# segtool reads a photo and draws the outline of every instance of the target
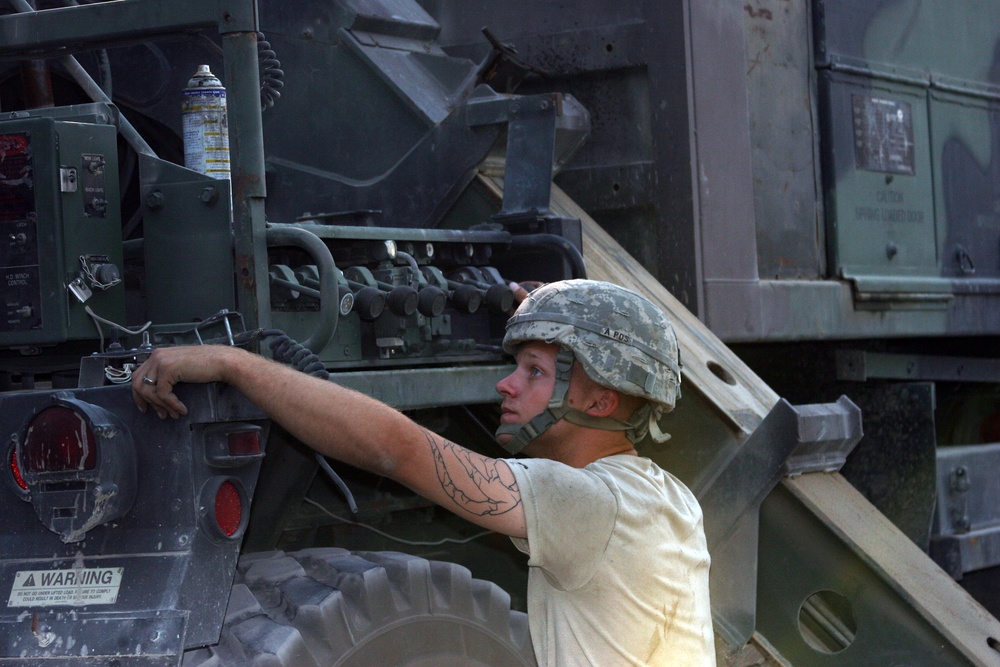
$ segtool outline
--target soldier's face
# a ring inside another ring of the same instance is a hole
[[[503,398],[501,409],[501,423],[525,424],[546,408],[551,397],[556,378],[555,371],[558,346],[540,341],[530,341],[520,346],[516,355],[517,365],[511,374],[497,383],[496,389]],[[501,444],[510,439],[510,435],[501,435],[498,439]]]

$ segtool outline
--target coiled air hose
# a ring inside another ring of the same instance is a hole
[[[329,380],[330,375],[322,361],[318,356],[303,345],[294,340],[282,331],[277,329],[266,329],[250,332],[240,336],[241,342],[248,342],[254,339],[271,339],[268,343],[275,360],[286,363],[304,373],[325,380]],[[336,473],[322,454],[315,452],[314,456],[320,466],[345,498],[352,513],[358,514],[358,507],[351,491],[341,477]]]
[[[284,74],[279,61],[263,33],[257,32],[258,59],[261,85],[260,92],[262,112],[274,106],[275,102],[280,98],[284,84],[283,80]]]

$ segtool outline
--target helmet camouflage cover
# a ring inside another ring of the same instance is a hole
[[[529,294],[508,322],[503,344],[505,350],[512,355],[522,342],[537,340],[557,344],[571,351],[590,379],[599,384],[653,402],[663,412],[671,411],[680,395],[680,361],[676,336],[669,318],[649,300],[625,288],[606,282],[587,280],[567,280],[542,286]]]

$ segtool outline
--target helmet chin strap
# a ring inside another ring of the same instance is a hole
[[[495,438],[505,434],[513,436],[505,443],[501,443],[502,447],[511,454],[518,454],[535,438],[547,431],[550,427],[565,416],[571,409],[565,405],[565,399],[569,386],[572,368],[575,358],[572,352],[561,347],[557,353],[555,373],[556,377],[553,392],[546,409],[534,417],[525,424],[501,424],[495,432]]]
[[[534,439],[546,432],[551,426],[561,419],[580,426],[604,430],[625,432],[630,442],[634,444],[643,438],[648,432],[658,444],[664,442],[671,436],[660,431],[657,420],[662,411],[650,403],[636,410],[630,421],[626,422],[609,417],[595,417],[566,405],[566,395],[568,391],[572,368],[575,361],[573,353],[560,347],[556,360],[556,380],[551,397],[546,409],[524,424],[500,424],[495,433],[495,437],[510,435],[511,439],[500,445],[511,454],[518,454]]]

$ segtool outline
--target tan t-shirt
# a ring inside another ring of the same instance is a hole
[[[528,540],[514,539],[515,545],[529,556],[528,615],[534,650],[540,666],[555,667],[638,665],[682,667],[712,667],[716,665],[709,596],[709,557],[704,534],[702,514],[696,499],[685,485],[644,457],[621,455],[601,459],[580,470],[546,459],[507,459],[519,487],[527,519]]]

